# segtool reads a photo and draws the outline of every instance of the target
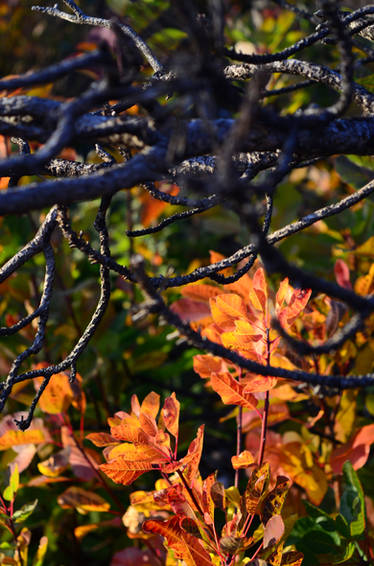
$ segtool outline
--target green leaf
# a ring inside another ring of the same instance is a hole
[[[333,563],[339,564],[343,563],[350,559],[354,553],[355,551],[355,544],[352,542],[348,542],[347,546],[345,547],[344,554],[342,557],[337,558],[337,560]]]
[[[10,482],[9,484],[12,489],[14,494],[18,491],[19,485],[19,477],[18,464],[15,464],[15,466],[10,478]]]
[[[340,508],[340,512],[346,520],[349,526],[351,537],[359,537],[365,531],[365,511],[364,496],[361,484],[355,471],[351,463],[347,461],[343,466],[343,474],[346,486],[341,498]]]
[[[3,493],[3,497],[8,501],[12,501],[14,498],[19,486],[19,478],[18,465],[16,464],[12,473],[9,480],[9,484],[5,489]]]
[[[19,523],[24,521],[32,514],[36,507],[38,503],[38,499],[37,499],[32,503],[26,504],[21,507],[22,508],[13,513],[13,519],[15,523]]]
[[[311,549],[318,549],[318,554],[323,554],[336,553],[338,549],[340,541],[339,535],[335,532],[331,532],[331,533],[319,528],[315,528],[307,532],[303,538],[303,544],[304,544]]]
[[[12,489],[10,485],[4,489],[3,496],[3,498],[8,501],[12,501],[14,497],[14,494]]]
[[[342,514],[339,513],[335,518],[336,527],[338,532],[347,538],[350,536],[350,531],[349,526],[345,518]]]

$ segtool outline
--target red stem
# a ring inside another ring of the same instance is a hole
[[[258,465],[261,466],[263,462],[264,455],[266,442],[267,424],[269,408],[269,391],[266,392],[265,401],[263,414],[262,421],[261,433],[260,444],[260,449],[258,459]]]
[[[261,434],[259,455],[258,458],[258,465],[261,466],[263,462],[264,455],[266,442],[267,428],[268,417],[269,409],[269,389],[265,395],[265,400],[263,413],[262,420]],[[266,329],[267,351],[267,364],[269,367],[270,363],[271,354],[270,345],[269,328]]]
[[[237,424],[236,447],[236,456],[240,456],[239,455],[241,451],[242,431],[242,423],[243,411],[242,407],[239,406],[239,410],[237,420]],[[235,471],[235,475],[234,486],[238,488],[239,480],[239,469],[238,469],[236,470]],[[240,367],[239,372],[238,379],[239,383],[242,375],[242,371]]]

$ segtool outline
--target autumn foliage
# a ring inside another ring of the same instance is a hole
[[[24,487],[46,487],[56,482],[71,484],[60,491],[56,501],[62,509],[75,511],[84,516],[113,513],[123,517],[83,523],[75,528],[75,537],[79,540],[103,528],[126,528],[128,537],[143,543],[148,548],[130,547],[114,555],[111,564],[124,566],[140,563],[196,566],[246,564],[256,560],[274,566],[303,564],[303,553],[309,565],[311,552],[318,558],[335,556],[338,563],[348,562],[359,551],[368,553],[372,543],[370,506],[365,512],[365,500],[357,472],[366,464],[374,437],[374,424],[358,425],[355,418],[357,392],[347,391],[325,400],[285,379],[255,375],[220,357],[197,354],[193,361],[194,370],[217,395],[228,410],[224,419],[235,419],[238,433],[232,444],[232,466],[235,477],[234,486],[223,485],[218,471],[203,478],[200,467],[204,447],[204,425],[199,426],[188,445],[180,434],[180,404],[174,392],[161,402],[159,393],[151,392],[140,402],[136,395],[131,396],[131,412],[119,411],[108,419],[109,430],[85,433],[84,424],[87,405],[80,375],[73,384],[66,373],[55,374],[41,397],[41,414],[25,432],[16,430],[11,414],[1,422],[0,450],[9,453],[11,474],[9,485],[2,494],[1,513],[2,525],[12,532],[35,511],[37,500],[17,508],[16,498],[19,487],[19,473],[27,469],[37,453],[39,475],[30,478]],[[181,298],[173,302],[172,309],[208,338],[247,358],[285,368],[309,367],[316,361],[306,356],[300,360],[291,354],[287,344],[272,326],[273,316],[292,335],[318,341],[329,332],[325,296],[311,297],[310,290],[294,289],[285,278],[274,293],[267,281],[262,267],[258,265],[237,282],[222,287],[206,283],[190,284],[181,289]],[[118,497],[122,490],[149,472],[155,477],[154,489],[132,491],[128,508],[121,512],[122,504]],[[26,559],[31,532],[25,527],[18,536],[15,553],[8,563],[19,564]],[[336,363],[347,366],[347,353],[331,359],[327,355],[319,361],[323,372]],[[337,510],[329,515],[319,507],[329,490],[336,500]],[[302,414],[294,408],[313,401],[318,410],[314,415]],[[324,540],[326,551],[312,550],[311,539],[315,536]],[[367,291],[371,278],[370,274],[356,281],[357,288]],[[80,430],[74,431],[69,415],[71,411],[79,413]],[[37,557],[46,552],[47,538],[41,538]],[[318,433],[326,429],[323,422],[329,422],[334,436]],[[309,516],[299,517],[303,504]],[[338,277],[346,265],[340,262]],[[33,385],[41,386],[37,378]]]
[[[374,564],[374,267],[373,140],[355,156],[345,136],[352,124],[372,137],[373,94],[373,51],[361,13],[355,19],[336,2],[320,0],[325,20],[305,2],[122,0],[65,2],[40,7],[30,22],[32,39],[27,49],[28,13],[20,0],[0,1],[0,32],[10,36],[0,46],[5,85],[19,78],[22,86],[0,89],[0,208],[22,193],[24,209],[0,216],[0,373],[0,439],[0,565],[23,566],[245,566],[369,566]],[[43,18],[52,15],[67,25],[86,23],[90,31],[69,36],[61,26],[49,42]],[[57,45],[70,56],[43,73],[21,75],[32,59],[54,62]],[[342,156],[329,147],[333,133],[343,145]],[[84,8],[103,18],[94,20],[80,11]],[[12,58],[22,61],[10,77]],[[48,213],[46,205],[56,190],[56,200]]]

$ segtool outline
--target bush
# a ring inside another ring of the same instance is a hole
[[[2,47],[5,74],[27,70],[40,53],[43,68],[0,80],[0,207],[2,235],[1,302],[1,406],[0,437],[2,487],[0,519],[4,534],[0,549],[1,564],[80,564],[85,560],[98,565],[263,565],[373,564],[374,531],[371,445],[374,441],[373,310],[373,140],[372,47],[374,7],[350,2],[343,9],[338,2],[252,2],[215,0],[189,3],[148,0],[87,4],[88,15],[71,0],[59,6],[33,6],[32,21],[21,3],[0,3],[0,9],[12,24]],[[45,53],[35,38],[39,33],[48,40]]]

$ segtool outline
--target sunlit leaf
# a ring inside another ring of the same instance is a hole
[[[171,396],[166,398],[163,405],[162,414],[163,420],[167,429],[174,437],[178,437],[179,424],[179,420],[180,404],[176,398],[175,393],[172,393]]]
[[[32,566],[42,566],[43,564],[47,549],[48,545],[48,539],[45,535],[40,539],[37,551],[34,557],[34,559],[32,563]]]
[[[247,450],[243,450],[240,454],[236,455],[231,458],[232,465],[235,470],[247,468],[249,466],[254,463],[254,458],[252,454],[252,453]]]
[[[13,519],[15,523],[20,523],[24,521],[32,514],[36,507],[38,503],[38,502],[37,498],[33,503],[26,504],[22,506],[19,510],[16,510],[13,514]]]
[[[257,467],[252,473],[249,479],[244,495],[245,507],[249,515],[255,513],[260,502],[264,496],[267,490],[269,483],[269,465],[266,463],[261,466],[262,467]]]
[[[220,395],[222,402],[228,405],[236,405],[251,409],[257,406],[258,401],[253,395],[245,390],[245,386],[233,378],[229,372],[223,373],[212,373],[210,381],[211,387]]]
[[[99,447],[114,445],[118,443],[118,440],[117,440],[109,434],[104,432],[100,433],[101,432],[97,433],[91,433],[87,435],[86,434],[86,439],[90,440],[93,444]]]
[[[262,510],[261,514],[263,523],[268,523],[273,515],[278,515],[281,513],[284,502],[290,486],[289,478],[281,476],[277,476],[276,485],[273,490],[268,493],[263,501],[262,506]]]
[[[9,430],[3,434],[0,438],[0,450],[6,450],[15,446],[27,444],[37,444],[45,442],[45,438],[44,434],[41,430],[33,429],[29,429],[24,431]]]
[[[166,539],[169,547],[174,550],[177,557],[185,562],[186,566],[213,566],[209,555],[202,545],[199,539],[184,531],[180,526],[178,517],[174,517],[167,521],[162,521],[148,520],[143,523],[143,530],[161,535]]]
[[[40,472],[44,475],[48,477],[57,477],[67,469],[69,462],[70,450],[67,448],[51,456],[46,460],[38,463],[38,468]]]
[[[39,406],[43,412],[51,414],[58,414],[64,412],[68,409],[74,398],[74,395],[69,380],[69,376],[64,372],[52,375],[49,382],[44,391],[39,401]],[[45,379],[43,378],[34,378],[34,385],[37,391]],[[40,366],[44,366],[44,364],[37,364],[36,369]]]

